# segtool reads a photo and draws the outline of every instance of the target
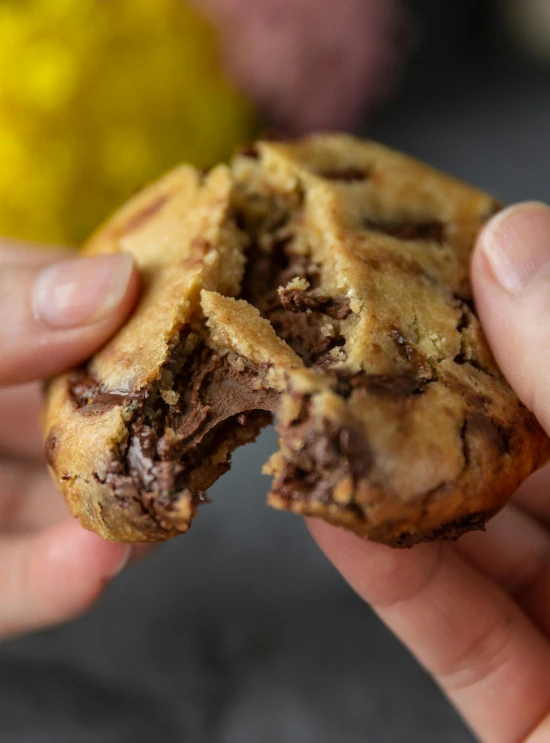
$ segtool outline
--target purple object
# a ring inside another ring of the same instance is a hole
[[[273,124],[292,134],[313,130],[353,128],[360,118],[385,100],[394,90],[403,58],[409,47],[408,18],[400,0],[234,0],[192,0],[209,17],[220,34],[226,68],[240,87],[252,98]]]

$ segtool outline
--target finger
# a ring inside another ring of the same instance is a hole
[[[528,203],[505,210],[495,217],[482,232],[473,257],[473,282],[477,306],[483,326],[497,361],[505,375],[522,401],[533,411],[547,431],[550,432],[550,386],[548,382],[548,370],[550,366],[550,346],[548,339],[550,328],[550,208],[538,203]]]
[[[510,505],[488,524],[486,533],[467,534],[457,542],[456,548],[468,562],[490,579],[498,583],[524,610],[546,635],[550,635],[550,607],[548,600],[550,593],[550,536],[547,530],[514,505]]]
[[[131,255],[124,253],[63,261],[39,268],[27,265],[9,266],[0,270],[0,385],[14,384],[49,376],[81,362],[88,357],[110,337],[128,315],[136,299],[138,291],[138,277]]]
[[[13,464],[5,463],[0,469],[0,536],[14,536],[29,535],[48,528],[68,518],[69,514],[68,507],[62,495],[54,484],[49,474],[39,467],[23,469]],[[138,562],[152,555],[159,547],[154,544],[131,545],[130,562]]]
[[[0,389],[0,456],[9,456],[29,458],[41,463],[44,459],[44,447],[40,430],[39,419],[42,395],[40,385],[35,383]]]
[[[43,530],[68,518],[69,512],[66,502],[49,475],[42,467],[22,467],[16,463],[4,462],[0,469],[0,535],[21,535]],[[131,546],[131,562],[139,561],[152,555],[159,547],[154,544],[139,544]]]
[[[550,709],[550,644],[505,593],[470,567],[450,545],[424,545],[405,552],[363,541],[349,533],[312,520],[309,526],[317,542],[356,591],[371,604],[383,620],[411,650],[435,678],[475,731],[488,743],[510,743],[527,739],[529,732],[537,726]]]
[[[90,607],[105,586],[126,565],[130,552],[128,545],[111,544],[84,530],[74,520],[67,520],[33,537],[3,537],[0,541],[0,637],[7,637],[52,625],[73,618]]]

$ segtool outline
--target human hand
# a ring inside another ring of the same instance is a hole
[[[38,423],[40,406],[40,386],[37,382],[85,360],[110,337],[130,312],[138,293],[138,276],[130,256],[124,254],[69,260],[67,254],[40,252],[0,241],[0,638],[44,627],[73,617],[90,606],[110,579],[122,569],[130,555],[129,546],[109,543],[86,531],[70,516],[62,498],[53,485],[44,466],[43,449]]]
[[[344,577],[425,666],[484,743],[542,743],[550,740],[550,466],[528,481],[502,513],[488,525],[487,534],[468,534],[455,544],[439,543],[417,546],[411,551],[400,551],[368,542],[316,520],[308,522],[313,536]],[[473,281],[478,311],[496,359],[515,391],[550,434],[550,209],[540,204],[523,204],[504,211],[491,221],[480,237],[473,259]]]

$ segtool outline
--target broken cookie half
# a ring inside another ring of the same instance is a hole
[[[256,437],[276,414],[281,447],[264,469],[274,477],[268,503],[280,509],[323,518],[374,540],[401,547],[428,539],[455,538],[467,530],[482,528],[527,477],[550,456],[550,442],[530,412],[521,404],[496,367],[475,315],[468,276],[470,252],[481,226],[499,207],[491,197],[385,147],[340,135],[325,135],[290,143],[260,142],[205,175],[184,165],[133,199],[92,238],[83,252],[93,254],[128,251],[141,270],[143,289],[139,306],[124,327],[88,364],[52,380],[47,393],[45,427],[48,463],[72,510],[84,526],[111,540],[142,542],[164,540],[187,530],[210,486],[228,469],[232,451]]]

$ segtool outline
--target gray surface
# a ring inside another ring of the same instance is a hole
[[[254,446],[240,452],[233,470],[212,492],[214,504],[203,509],[190,534],[161,549],[154,558],[125,572],[91,614],[65,628],[4,645],[0,650],[0,741],[50,743],[139,743],[152,740],[200,743],[391,743],[405,741],[463,743],[473,740],[428,678],[364,605],[348,589],[312,544],[299,518],[272,512],[262,506],[268,482],[256,473],[275,444],[270,431]],[[404,148],[499,194],[503,199],[550,198],[550,150],[545,143],[550,127],[549,83],[527,74],[495,78],[450,78],[446,96],[428,90],[392,106],[370,131],[381,139]]]

